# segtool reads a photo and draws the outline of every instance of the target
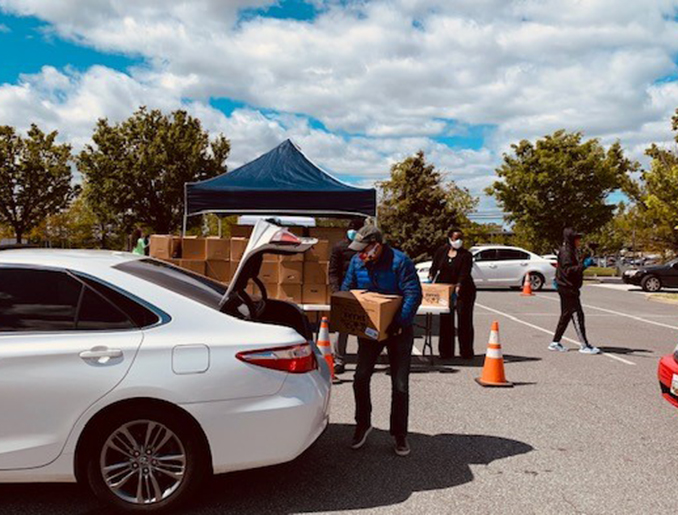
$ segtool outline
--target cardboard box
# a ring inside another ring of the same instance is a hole
[[[280,255],[279,257],[279,261],[286,262],[300,262],[304,261],[304,257],[305,255],[308,251],[305,253],[298,253],[290,255]]]
[[[327,261],[321,262],[308,261],[304,263],[304,269],[303,282],[310,284],[328,284],[328,268],[329,264]]]
[[[276,254],[273,254],[267,253],[263,255],[263,262],[278,263],[280,260],[281,256]]]
[[[328,288],[326,284],[309,284],[305,283],[302,288],[302,302],[305,304],[325,304],[327,297],[327,290]]]
[[[206,260],[198,260],[182,259],[178,261],[180,267],[193,272],[201,275],[205,275],[206,267]]]
[[[262,262],[262,263],[258,277],[262,282],[267,283],[277,283],[279,275],[278,267],[279,263],[269,262]]]
[[[179,238],[171,235],[150,235],[150,246],[149,253],[150,257],[161,259],[170,259],[174,258],[175,247],[181,248],[175,244]]]
[[[330,249],[328,240],[319,240],[317,244],[303,254],[306,261],[313,261],[318,262],[329,261],[330,257]]]
[[[278,282],[281,284],[294,284],[301,285],[303,282],[303,275],[304,263],[301,261],[289,261],[291,262],[281,261],[278,265]]]
[[[421,284],[423,295],[422,305],[429,306],[449,308],[450,306],[450,296],[456,285],[444,284]]]
[[[233,278],[237,270],[240,263],[240,261],[235,261],[231,260],[230,263],[230,267],[229,280],[230,282]]]
[[[178,259],[171,258],[167,259],[161,259],[161,261],[171,264],[178,267],[180,266],[180,260]]]
[[[302,288],[301,284],[283,284],[278,284],[278,299],[280,300],[297,303],[302,303]]]
[[[205,241],[205,255],[207,260],[230,260],[230,240],[228,239],[216,237],[208,237]]]
[[[385,331],[400,309],[402,298],[397,295],[384,295],[363,290],[352,290],[348,292],[338,292],[333,294],[331,300],[331,330],[351,334],[366,339],[381,341],[387,338]]]
[[[181,259],[188,260],[206,260],[206,255],[205,249],[206,247],[206,242],[205,238],[199,237],[184,237],[182,240],[182,250]]]
[[[230,257],[231,261],[240,261],[249,242],[248,238],[239,237],[235,237],[230,239]]]
[[[227,282],[231,279],[230,261],[222,260],[206,260],[206,275],[209,277],[221,282]]]

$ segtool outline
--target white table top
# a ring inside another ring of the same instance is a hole
[[[433,314],[445,314],[450,313],[450,307],[434,306],[425,306],[423,305],[418,308],[417,313],[418,315]],[[330,304],[301,304],[300,306],[302,310],[307,312],[330,311]]]

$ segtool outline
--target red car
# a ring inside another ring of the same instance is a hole
[[[666,400],[678,408],[678,345],[673,354],[665,356],[659,361],[658,374],[661,390],[663,395]]]

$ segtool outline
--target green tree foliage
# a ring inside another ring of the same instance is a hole
[[[51,247],[74,248],[92,248],[97,246],[98,240],[98,227],[96,217],[85,200],[84,195],[81,193],[63,210],[46,218],[30,232],[29,239],[33,241],[38,241]]]
[[[64,144],[56,144],[57,131],[46,134],[33,124],[25,137],[20,135],[11,126],[0,126],[0,222],[12,228],[18,241],[46,217],[61,210],[69,201],[76,190],[71,184],[72,174],[69,164],[71,157],[71,146]]]
[[[414,156],[392,166],[390,179],[379,183],[381,199],[379,207],[379,223],[389,243],[402,250],[416,261],[430,257],[437,247],[444,242],[449,228],[455,225],[468,225],[467,214],[475,209],[477,201],[467,190],[459,187],[453,181],[445,182],[433,165],[426,163],[424,153],[420,151]]]
[[[86,197],[102,226],[115,227],[127,233],[136,225],[146,226],[159,233],[169,233],[179,228],[183,219],[184,183],[208,179],[226,171],[225,161],[230,151],[230,142],[222,134],[210,141],[208,133],[204,131],[199,120],[179,109],[167,116],[158,110],[149,110],[142,107],[126,120],[113,126],[107,119],[99,119],[93,135],[93,145],[87,145],[78,158],[78,168],[84,176]]]
[[[500,179],[487,189],[487,193],[495,197],[506,213],[505,219],[513,224],[517,237],[528,237],[534,240],[533,248],[538,252],[548,252],[561,243],[563,228],[572,226],[585,233],[594,233],[606,225],[614,216],[615,206],[605,202],[609,194],[620,189],[631,192],[633,187],[629,174],[639,169],[639,164],[626,158],[619,143],[614,144],[606,151],[596,138],[584,141],[582,133],[560,130],[539,140],[534,144],[525,140],[513,145],[511,154],[505,154],[503,163],[496,171]]]

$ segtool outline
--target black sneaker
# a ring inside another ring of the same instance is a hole
[[[395,443],[394,448],[396,455],[404,457],[410,454],[411,450],[405,436],[395,436]]]
[[[372,426],[362,427],[357,426],[355,430],[354,436],[351,445],[351,449],[357,450],[364,446],[366,442],[368,436],[372,430]]]
[[[343,364],[335,364],[334,367],[334,374],[337,375],[343,374],[345,371],[345,365]]]

